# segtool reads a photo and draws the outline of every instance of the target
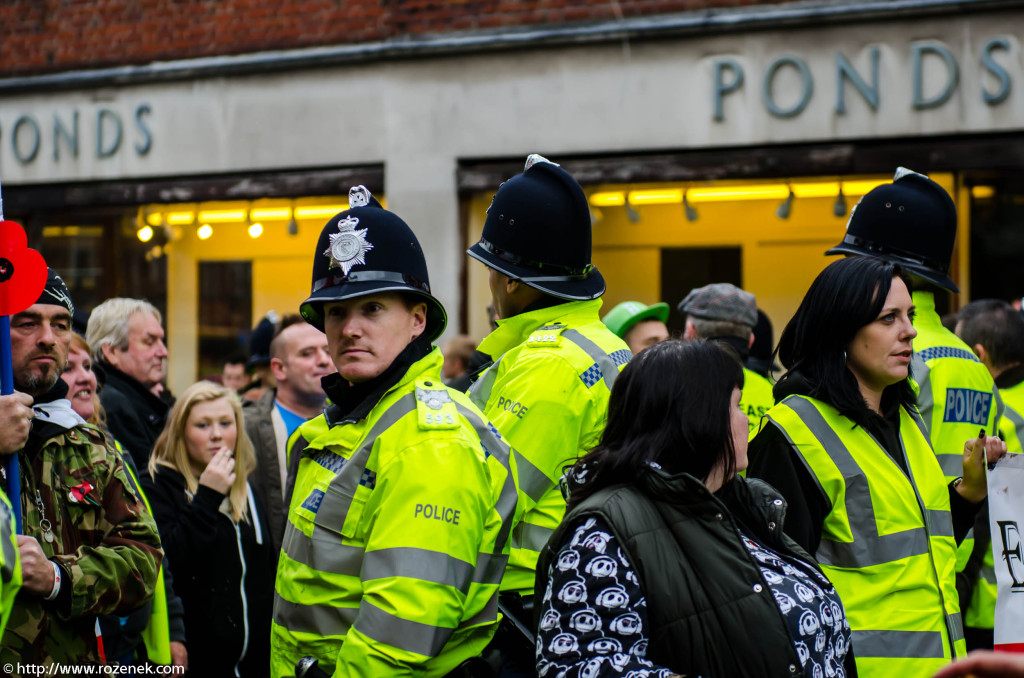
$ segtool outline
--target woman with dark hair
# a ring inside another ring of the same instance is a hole
[[[860,676],[928,676],[965,651],[955,581],[956,545],[970,529],[979,503],[987,494],[984,463],[1005,454],[1005,443],[982,434],[964,445],[963,477],[947,485],[915,403],[916,395],[908,376],[912,353],[914,305],[900,266],[867,256],[834,261],[817,277],[781,337],[777,353],[788,372],[774,388],[777,405],[766,414],[766,422],[751,444],[749,477],[760,478],[779,488],[790,507],[785,531],[809,553],[813,553],[847,605]]]
[[[650,347],[632,359],[616,381],[611,394],[607,424],[600,444],[567,471],[568,513],[540,556],[536,589],[538,605],[537,668],[540,676],[737,676],[853,676],[856,670],[849,654],[849,631],[839,597],[813,560],[782,531],[786,506],[779,494],[765,483],[736,476],[746,465],[748,419],[739,406],[744,371],[734,355],[716,343],[668,341]]]

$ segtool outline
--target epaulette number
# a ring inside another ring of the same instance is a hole
[[[427,424],[449,424],[447,425],[456,424],[453,415],[445,413],[432,413],[428,412],[424,414],[424,419]]]

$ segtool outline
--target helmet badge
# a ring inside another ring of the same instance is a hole
[[[338,233],[330,234],[330,246],[323,254],[331,259],[330,268],[341,268],[344,275],[348,275],[352,267],[358,264],[365,265],[364,255],[374,247],[365,239],[366,229],[356,229],[360,219],[349,216],[338,222]]]

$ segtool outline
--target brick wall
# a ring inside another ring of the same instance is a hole
[[[273,0],[4,0],[0,5],[0,77],[147,63],[154,61],[246,53],[287,48],[371,42],[412,35],[545,24],[604,21],[610,19],[767,3],[760,0]]]

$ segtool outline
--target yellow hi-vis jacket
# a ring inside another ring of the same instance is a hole
[[[305,655],[315,656],[324,670],[336,676],[443,676],[484,649],[498,626],[497,589],[508,558],[508,540],[517,504],[508,448],[464,394],[446,388],[440,379],[441,353],[437,348],[415,363],[362,420],[329,421],[332,410],[302,425],[292,437],[290,454],[300,455],[277,574],[271,640],[271,676],[294,676],[296,662]]]
[[[22,574],[16,538],[16,529],[12,507],[4,491],[0,488],[0,636],[4,631],[16,596],[22,584]]]
[[[994,561],[990,539],[985,539],[988,546],[983,554],[978,580],[975,584],[973,595],[964,614],[964,622],[967,627],[982,629],[993,629],[997,587]],[[1003,415],[999,422],[999,435],[1007,443],[1007,451],[1019,453],[1023,451],[1021,441],[1024,437],[1024,381],[1010,387],[998,390],[1004,406]]]
[[[783,432],[830,502],[816,558],[842,598],[852,632],[852,643],[860,678],[929,678],[941,667],[966,652],[955,582],[956,545],[953,534],[948,489],[919,417],[900,408],[900,443],[909,468],[906,475],[870,434],[824,402],[802,396],[789,396],[766,414]]]
[[[774,406],[773,386],[769,380],[761,375],[748,369],[744,368],[744,382],[739,405],[749,419],[749,440],[753,439],[759,430],[762,416]]]
[[[482,341],[477,350],[495,358],[494,364],[470,387],[469,395],[512,446],[516,470],[516,485],[526,514],[513,530],[511,556],[501,589],[528,595],[533,594],[536,565],[540,552],[565,514],[565,501],[557,484],[565,466],[570,465],[597,444],[604,429],[612,383],[632,355],[625,343],[602,323],[598,316],[601,299],[565,303],[500,320],[498,328]]]

